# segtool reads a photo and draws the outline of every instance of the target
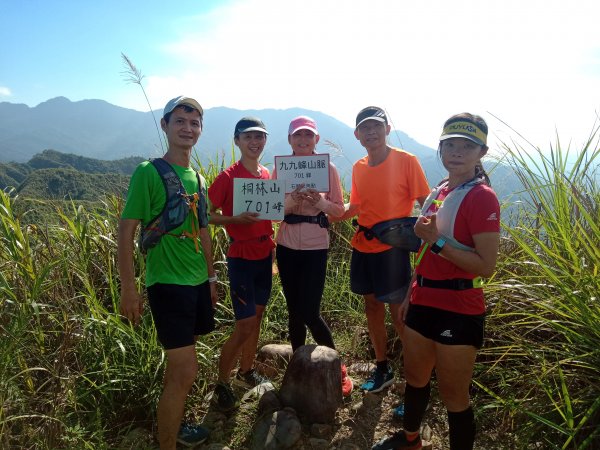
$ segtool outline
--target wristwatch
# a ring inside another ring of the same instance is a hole
[[[446,240],[443,238],[439,238],[431,247],[431,252],[436,253],[434,254],[439,254],[442,250],[445,244],[446,244]]]

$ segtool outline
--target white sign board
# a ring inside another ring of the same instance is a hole
[[[307,188],[311,188],[321,192],[329,192],[329,154],[314,154],[316,155],[302,156],[287,155],[285,156],[275,156],[275,167],[277,179],[286,181],[285,193],[290,193],[302,184]]]
[[[234,184],[233,207],[233,215],[238,215],[245,212],[259,213],[259,218],[266,220],[283,220],[284,214],[285,182],[281,180],[234,178]]]

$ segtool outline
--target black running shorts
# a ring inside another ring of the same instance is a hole
[[[376,253],[363,253],[353,248],[350,270],[351,291],[361,295],[374,294],[377,300],[386,303],[401,303],[405,297],[411,277],[410,257],[409,252],[393,247],[388,250]]]
[[[207,334],[215,329],[214,314],[210,294],[210,287],[208,281],[200,285],[191,286],[158,283],[148,287],[148,298],[159,341],[165,349],[173,349],[193,345],[195,341],[195,336]]]
[[[450,345],[470,345],[479,349],[483,346],[484,336],[485,314],[479,315],[467,315],[426,306],[410,304],[405,322],[406,326],[416,331],[425,337],[441,344]]]

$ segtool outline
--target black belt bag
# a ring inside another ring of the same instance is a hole
[[[358,231],[363,232],[367,240],[371,240],[375,238],[388,245],[412,252],[418,252],[421,242],[414,232],[414,226],[418,217],[406,217],[389,220],[377,223],[370,228],[360,225],[355,218],[352,222],[354,226],[358,226]]]
[[[441,289],[458,290],[464,290],[481,287],[481,278],[479,277],[472,279],[462,279],[458,278],[454,279],[436,280],[429,279],[425,278],[420,275],[416,275],[417,286],[424,287]]]
[[[284,216],[284,222],[290,224],[307,223],[318,224],[322,228],[329,228],[329,222],[327,217],[324,212],[320,212],[317,216],[310,216],[293,214],[289,214]]]

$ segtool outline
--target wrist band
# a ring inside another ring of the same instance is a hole
[[[211,277],[208,277],[208,282],[211,283],[216,282],[218,281],[218,277],[219,276],[215,275]]]

